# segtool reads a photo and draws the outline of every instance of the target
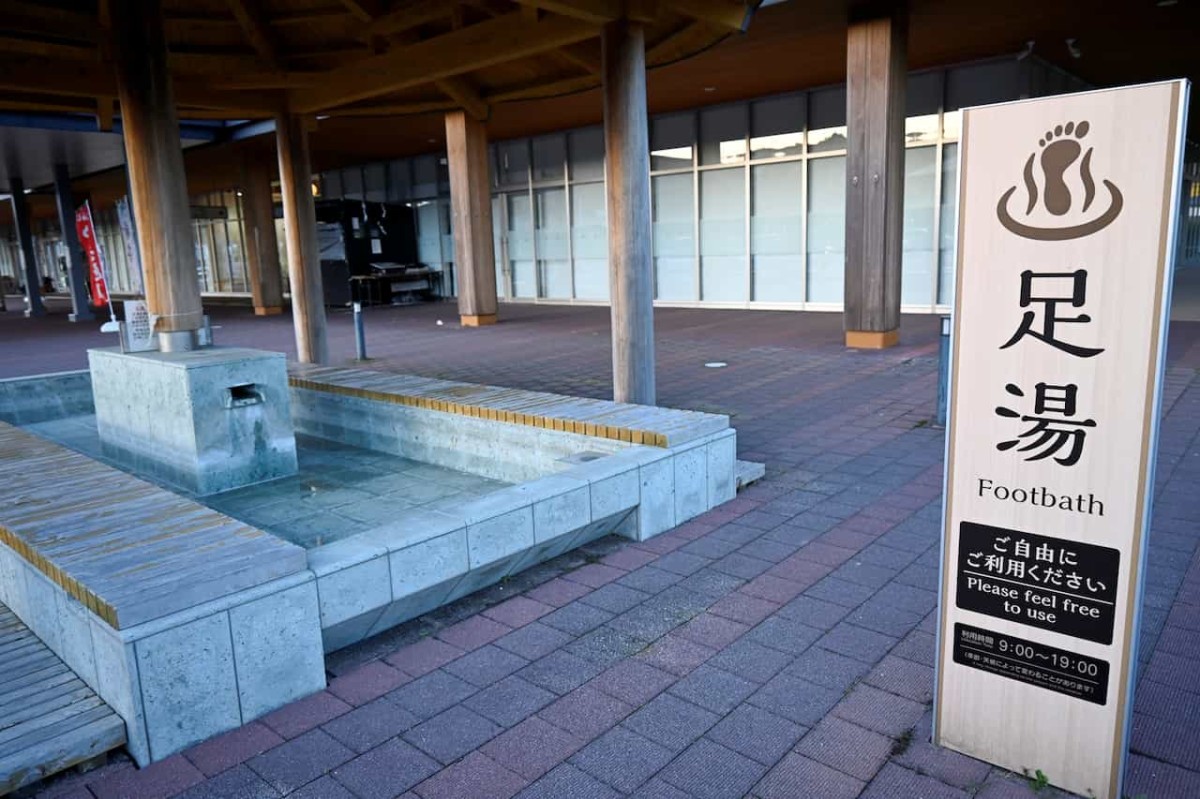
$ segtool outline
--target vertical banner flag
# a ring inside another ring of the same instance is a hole
[[[89,202],[85,201],[77,210],[75,220],[78,238],[86,257],[90,279],[93,306],[102,306],[107,304],[109,300],[104,268],[99,246],[96,237]]]
[[[126,262],[129,266],[129,275],[134,293],[140,295],[144,294],[141,265],[129,196],[119,198],[116,204],[119,222],[126,258]]]
[[[1131,716],[1143,566],[1150,514],[1188,83],[1177,81],[1008,103],[963,110],[950,413],[947,448],[935,734],[936,743],[1097,799],[1119,799]]]

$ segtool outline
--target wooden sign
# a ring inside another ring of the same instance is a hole
[[[1131,715],[1143,563],[1149,518],[1188,84],[1180,81],[973,108],[963,112],[957,261],[942,563],[935,743],[1016,771],[1043,775],[1052,785],[1100,799],[1119,799]]]

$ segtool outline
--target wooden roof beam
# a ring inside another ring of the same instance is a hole
[[[654,10],[650,2],[626,2],[626,0],[515,0],[524,7],[541,10],[577,19],[594,24],[602,24],[626,17],[638,22],[652,22],[654,18]]]
[[[463,78],[451,76],[434,81],[437,88],[449,97],[465,110],[468,115],[479,121],[487,121],[491,109],[488,104],[471,84]]]
[[[551,15],[535,23],[529,22],[519,10],[512,13],[431,38],[424,41],[352,64],[333,72],[321,86],[310,90],[293,90],[288,93],[289,103],[298,112],[316,112],[388,94],[404,89],[537,54],[596,37],[600,32],[595,25],[563,16]]]
[[[283,69],[283,61],[275,34],[268,26],[263,10],[257,0],[228,0],[228,4],[244,34],[251,45],[267,65],[276,69]]]
[[[413,29],[421,25],[451,16],[457,7],[457,3],[446,0],[416,0],[402,4],[400,7],[374,18],[363,31],[362,38],[367,39],[378,36],[385,36]]]
[[[664,6],[682,15],[711,23],[717,26],[731,31],[744,32],[748,27],[751,19],[761,0],[745,0],[741,3],[734,0],[661,0]]]
[[[383,9],[381,0],[342,0],[343,5],[355,16],[361,20],[368,23],[383,14]]]

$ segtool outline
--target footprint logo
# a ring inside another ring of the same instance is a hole
[[[1038,226],[1017,221],[1009,212],[1009,201],[1018,190],[1018,186],[1013,186],[1002,195],[997,207],[998,220],[1010,231],[1025,238],[1043,241],[1057,241],[1081,238],[1103,229],[1116,219],[1123,207],[1123,195],[1109,179],[1102,182],[1109,195],[1108,207],[1096,217],[1090,213],[1096,199],[1096,183],[1091,167],[1093,148],[1086,142],[1091,124],[1084,120],[1057,125],[1044,133],[1038,142],[1038,149],[1029,155],[1023,168],[1023,181],[1027,199],[1024,216],[1029,217],[1039,206],[1052,217],[1065,217],[1076,222],[1062,226]],[[1081,198],[1073,194],[1067,175],[1077,175],[1083,190]]]

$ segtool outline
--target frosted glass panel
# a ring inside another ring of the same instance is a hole
[[[568,138],[571,180],[602,180],[604,176],[604,146],[603,133],[600,128],[589,128],[570,132]]]
[[[348,199],[360,200],[363,199],[363,187],[362,172],[361,168],[356,167],[342,170],[342,184],[343,182],[342,194],[343,198]]]
[[[501,142],[496,145],[495,184],[501,186],[526,186],[529,180],[528,173],[529,166],[528,139]]]
[[[692,173],[658,176],[652,179],[653,229],[656,283],[656,298],[663,300],[696,300],[698,296],[695,268],[694,235],[694,203]]]
[[[702,281],[702,299],[714,301],[745,301],[747,297],[747,276],[745,228],[746,222],[744,169],[727,169],[702,172],[700,176],[700,246]]]
[[[372,202],[387,202],[386,185],[386,165],[381,163],[377,163],[364,167],[365,189],[364,187],[365,200]]]
[[[564,168],[566,156],[566,144],[564,135],[552,135],[532,139],[533,161],[533,180],[538,181],[562,181],[564,174]]]
[[[542,298],[569,299],[572,295],[568,240],[569,230],[567,221],[566,192],[565,188],[555,188],[535,191],[536,215],[536,235],[538,263],[541,274]]]
[[[694,115],[690,112],[655,117],[650,124],[651,169],[656,171],[674,169],[691,168],[693,159],[694,131]]]
[[[744,161],[746,153],[746,106],[741,104],[705,109],[700,112],[700,165],[736,164]]]
[[[393,202],[402,202],[408,200],[412,195],[410,168],[409,160],[400,160],[391,162],[388,166],[388,201]]]
[[[533,298],[537,296],[536,273],[534,258],[533,229],[533,217],[528,194],[509,194],[507,195],[508,228],[507,232],[508,254],[513,282],[513,296],[524,298]]]
[[[789,302],[802,300],[804,255],[802,249],[802,217],[803,167],[799,161],[752,167],[751,176],[751,260],[753,283],[753,299],[757,301]]]
[[[441,244],[442,240],[441,222],[436,201],[428,200],[416,203],[418,258],[420,262],[431,265],[436,265],[442,262]]]
[[[938,304],[951,305],[954,298],[955,256],[957,221],[957,210],[956,205],[958,144],[947,144],[943,146],[941,200],[939,227],[939,269]]]
[[[607,300],[609,296],[605,183],[588,183],[572,186],[571,191],[571,209],[573,220],[571,232],[575,271],[575,292],[578,299]]]
[[[506,259],[506,254],[504,249],[505,237],[504,217],[506,201],[502,194],[491,198],[493,243],[498,297],[507,298],[511,297]]]
[[[418,198],[435,197],[437,193],[437,156],[421,156],[413,160],[413,196]]]
[[[901,304],[933,305],[934,240],[933,236],[935,183],[937,178],[935,147],[909,148],[905,154],[905,166],[903,212],[901,294]]]
[[[843,150],[846,148],[846,104],[847,100],[845,87],[836,87],[809,92],[808,143],[809,152],[819,152]]]
[[[801,94],[757,101],[751,104],[751,137],[750,146],[752,159],[775,158],[802,154],[804,137],[804,99]]]
[[[844,301],[845,235],[845,157],[813,159],[809,164],[807,274],[808,302],[840,303]]]
[[[320,182],[321,193],[322,197],[331,198],[342,198],[342,184],[340,171],[335,170],[322,174]]]

